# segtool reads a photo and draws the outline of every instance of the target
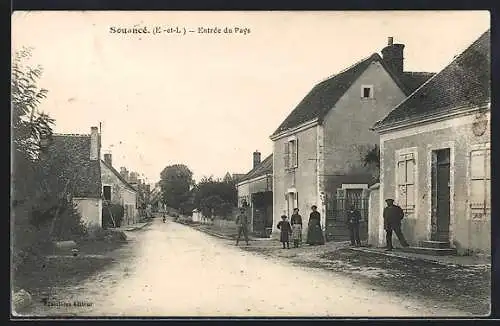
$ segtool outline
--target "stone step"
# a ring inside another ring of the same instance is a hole
[[[427,240],[425,241],[421,241],[420,244],[421,247],[430,248],[445,249],[449,249],[450,247],[450,243],[445,241],[437,241]]]
[[[421,254],[432,255],[437,256],[456,255],[457,251],[453,248],[437,248],[417,247],[409,247],[400,249],[404,252],[416,253]]]

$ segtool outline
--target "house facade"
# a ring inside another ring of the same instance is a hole
[[[253,153],[253,169],[241,178],[237,185],[238,199],[240,205],[247,208],[250,219],[250,230],[255,236],[268,237],[271,233],[273,222],[273,195],[272,190],[273,154],[270,155],[261,162],[261,153],[257,151]]]
[[[373,171],[363,165],[363,156],[374,146],[379,144],[379,138],[376,132],[370,130],[374,123],[386,115],[396,105],[433,74],[427,73],[412,73],[403,71],[403,44],[395,44],[389,39],[389,43],[382,51],[383,57],[376,53],[332,77],[316,85],[283,122],[271,137],[273,144],[273,234],[278,235],[276,225],[282,213],[291,216],[294,206],[298,208],[305,224],[307,226],[311,206],[316,205],[321,215],[321,224],[325,229],[328,240],[345,240],[348,233],[344,220],[346,208],[352,204],[362,211],[363,219],[362,225],[363,237],[367,237],[368,188],[373,181]],[[308,228],[304,227],[303,231],[305,237]]]
[[[412,246],[421,247],[450,248],[462,252],[490,252],[491,217],[490,180],[491,176],[490,163],[490,32],[487,31],[452,62],[391,111],[385,118],[375,124],[374,129],[380,133],[380,180],[379,213],[374,215],[381,217],[385,198],[391,198],[406,211],[401,229]],[[369,229],[371,244],[381,246],[385,244],[382,218]]]
[[[137,190],[124,179],[117,170],[114,169],[112,163],[112,154],[104,154],[104,158],[101,162],[101,177],[103,200],[109,203],[120,205],[124,207],[124,214],[122,222],[122,225],[128,225],[136,223],[139,221],[139,217],[137,209]]]
[[[55,175],[66,183],[66,191],[76,205],[84,223],[102,226],[102,211],[100,153],[100,134],[97,127],[92,127],[90,134],[53,134],[51,143],[47,149],[47,153],[42,160],[47,173]]]

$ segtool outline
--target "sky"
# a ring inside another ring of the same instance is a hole
[[[388,37],[393,37],[395,43],[405,43],[405,71],[438,72],[491,26],[488,11],[432,11],[294,12],[167,12],[32,11],[14,13],[12,17],[12,52],[24,47],[33,47],[30,65],[42,65],[44,72],[38,86],[48,90],[48,95],[38,108],[56,119],[55,133],[90,133],[91,126],[102,126],[102,151],[112,153],[114,168],[126,167],[141,174],[150,183],[158,182],[162,169],[171,164],[185,164],[193,171],[196,181],[205,176],[223,177],[227,173],[247,173],[252,167],[252,153],[259,149],[263,159],[272,153],[272,141],[268,138],[315,84],[333,75],[386,46]],[[111,33],[112,28],[148,27],[149,34]],[[162,30],[178,27],[181,33],[152,33],[158,26]],[[199,28],[220,28],[221,33],[197,33]],[[224,33],[225,28],[231,29],[234,33]]]

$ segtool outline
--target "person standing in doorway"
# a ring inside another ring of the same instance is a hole
[[[302,241],[302,218],[300,214],[299,213],[299,209],[295,208],[293,214],[291,218],[292,234],[292,238],[295,249],[299,247]]]
[[[353,246],[357,246],[357,247],[361,246],[359,231],[361,215],[359,211],[356,209],[354,205],[350,205],[349,209],[347,212],[347,222],[350,234],[350,239],[352,247]]]
[[[397,236],[400,242],[403,247],[408,247],[409,245],[406,240],[401,230],[401,222],[404,217],[404,212],[400,206],[394,204],[394,199],[386,199],[386,203],[387,205],[384,209],[383,214],[384,224],[384,228],[386,231],[386,250],[389,251],[393,249],[392,238],[393,230]]]
[[[325,243],[323,234],[321,226],[321,219],[320,214],[317,210],[317,206],[315,205],[311,206],[312,211],[310,215],[308,225],[307,240],[307,244],[312,245],[322,245]]]
[[[249,245],[248,232],[248,219],[246,214],[245,213],[245,208],[243,207],[241,208],[240,209],[240,214],[236,217],[236,221],[235,221],[238,228],[238,233],[236,241],[236,245],[238,245],[242,234],[244,235],[244,238],[246,242],[246,245]]]
[[[289,242],[290,234],[292,233],[292,229],[290,223],[287,219],[287,216],[283,214],[281,217],[283,219],[277,224],[277,228],[281,231],[280,239],[280,243],[281,241],[283,245],[283,249],[285,249],[285,244],[287,249],[290,249]]]

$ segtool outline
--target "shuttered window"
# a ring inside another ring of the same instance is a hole
[[[409,214],[413,212],[415,208],[415,171],[416,167],[414,155],[413,153],[400,155],[397,164],[398,186],[398,194],[397,203],[405,212],[405,214]]]
[[[480,219],[490,215],[491,203],[491,179],[490,160],[491,158],[490,149],[471,150],[470,157],[470,202],[471,214],[473,219]]]
[[[284,155],[285,169],[295,168],[298,167],[298,141],[297,139],[293,139],[286,142],[284,146]]]

